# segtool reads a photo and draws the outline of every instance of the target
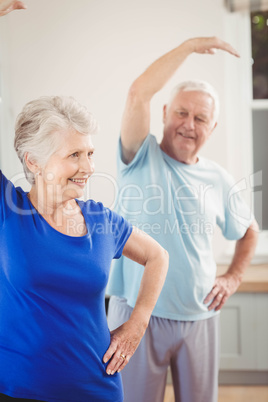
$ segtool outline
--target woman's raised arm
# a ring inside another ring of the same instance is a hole
[[[3,16],[15,10],[21,9],[25,9],[27,8],[25,4],[21,1],[7,0],[0,0],[0,16]]]

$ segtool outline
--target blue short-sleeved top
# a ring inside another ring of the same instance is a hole
[[[208,311],[208,306],[203,303],[204,299],[211,290],[216,276],[216,264],[213,257],[212,242],[215,226],[218,225],[226,239],[237,240],[243,237],[253,219],[251,212],[241,196],[241,192],[236,186],[233,178],[221,167],[216,163],[200,156],[196,164],[190,165],[180,163],[163,152],[153,135],[148,135],[133,160],[127,165],[123,163],[121,156],[121,145],[119,141],[118,164],[118,194],[116,211],[122,215],[134,225],[145,231],[159,242],[169,253],[169,268],[164,286],[154,309],[153,315],[164,318],[179,320],[196,320],[205,319],[215,315],[216,311]],[[129,305],[133,307],[136,300],[142,275],[144,270],[134,262],[124,258],[113,262],[107,289],[107,294],[126,298]]]
[[[53,401],[76,402],[95,401],[123,401],[122,387],[120,375],[108,376],[105,371],[106,367],[102,360],[110,342],[110,336],[106,319],[104,297],[111,261],[120,257],[124,246],[132,230],[131,225],[124,219],[101,204],[90,200],[86,202],[77,201],[84,216],[88,232],[83,237],[73,237],[62,234],[52,228],[34,208],[22,188],[17,188],[0,173],[0,392],[12,397]]]

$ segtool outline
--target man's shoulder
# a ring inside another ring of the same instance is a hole
[[[144,148],[155,148],[160,149],[160,146],[157,140],[156,136],[150,133],[148,133],[148,134],[144,140],[143,141],[137,153]]]
[[[153,136],[155,135],[149,133],[144,140],[136,153],[134,157],[130,162],[126,164],[122,159],[122,146],[120,138],[119,140],[119,144],[117,156],[118,157],[119,167],[120,170],[132,170],[133,167],[137,167],[144,164],[144,163],[149,155],[155,155],[160,152],[160,146],[157,141],[156,136]]]
[[[230,178],[232,177],[230,173],[228,172],[226,168],[225,168],[215,161],[204,157],[200,157],[200,162],[203,168],[207,170],[210,170],[214,172],[223,178]]]

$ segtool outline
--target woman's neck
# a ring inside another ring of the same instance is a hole
[[[75,215],[81,210],[74,199],[66,200],[60,200],[55,196],[39,189],[34,185],[28,194],[28,197],[34,207],[42,216],[47,217],[51,220],[56,222],[59,216],[65,215],[68,217]]]

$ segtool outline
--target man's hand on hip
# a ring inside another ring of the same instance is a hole
[[[216,311],[220,310],[226,302],[231,295],[235,293],[238,288],[240,284],[239,279],[234,276],[229,274],[225,274],[216,278],[214,285],[211,291],[204,300],[204,304],[211,303],[208,307],[209,311],[213,309]]]

